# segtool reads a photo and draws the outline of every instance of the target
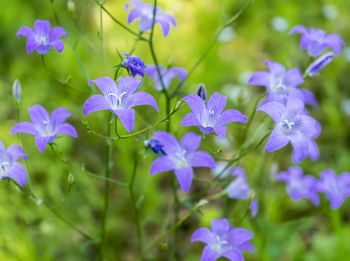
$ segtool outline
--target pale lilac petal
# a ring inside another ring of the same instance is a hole
[[[207,103],[207,110],[209,111],[213,111],[215,114],[223,112],[224,109],[226,104],[227,98],[227,97],[219,93],[215,92],[209,99]],[[200,100],[202,100],[199,96]]]
[[[212,234],[210,230],[207,228],[199,228],[193,233],[191,239],[191,243],[196,242],[194,241],[199,241],[208,244],[210,244],[212,238]]]
[[[57,40],[51,42],[51,44],[58,52],[62,52],[64,48],[64,44],[62,40],[61,39],[57,39]]]
[[[242,251],[246,251],[255,252],[256,250],[256,248],[251,244],[247,242],[244,243],[239,246],[239,249]]]
[[[62,107],[55,109],[52,113],[50,117],[50,122],[54,130],[55,130],[62,124],[63,124],[66,119],[71,116],[71,114],[66,108]]]
[[[175,28],[176,26],[176,21],[173,16],[172,16],[168,14],[161,13],[156,16],[156,22],[160,24],[162,29],[163,35],[166,36],[169,34],[170,28],[170,22]]]
[[[190,108],[195,115],[199,122],[201,122],[204,118],[206,111],[206,107],[204,102],[198,95],[194,94],[190,94],[190,95],[185,96],[182,100],[187,103]]]
[[[286,136],[281,130],[277,125],[272,132],[266,144],[265,152],[270,152],[278,150],[282,148],[288,144],[289,143],[289,139]]]
[[[211,155],[206,152],[202,151],[195,151],[191,160],[191,166],[194,167],[206,167],[214,169],[215,167],[215,161]]]
[[[326,39],[326,43],[330,46],[336,55],[338,55],[342,52],[341,51],[342,46],[345,46],[345,44],[341,37],[339,35],[335,34],[329,34]]]
[[[173,154],[177,152],[182,149],[181,148],[180,145],[176,138],[172,135],[166,132],[162,131],[159,131],[155,132],[153,137],[160,142],[161,145],[163,145],[163,149],[166,154],[169,155]]]
[[[15,162],[12,166],[6,173],[4,176],[10,178],[14,180],[23,187],[26,183],[27,177],[26,171],[22,164]]]
[[[264,62],[268,67],[271,74],[274,75],[278,76],[282,74],[286,71],[284,66],[279,63],[267,60],[267,61]]]
[[[38,45],[35,50],[40,54],[45,54],[50,51],[51,47],[51,45],[49,44],[45,45],[39,44]],[[27,42],[28,44],[28,41]]]
[[[283,79],[283,81],[286,86],[295,87],[301,85],[304,81],[304,79],[299,69],[297,68],[293,68],[289,70],[288,70],[285,75]]]
[[[201,125],[201,124],[196,117],[194,113],[189,113],[182,119],[181,124],[181,126],[196,126]]]
[[[180,187],[183,192],[187,192],[190,188],[192,183],[193,175],[193,170],[191,167],[187,167],[185,168],[175,169],[175,174],[177,178],[180,185]]]
[[[185,150],[189,152],[193,152],[197,150],[200,145],[201,140],[201,136],[191,132],[185,134],[182,139],[180,143],[181,147],[185,149]]]
[[[229,223],[227,219],[212,219],[211,224],[211,229],[214,234],[220,237],[220,236],[225,235],[227,234],[230,228],[230,227]]]
[[[292,158],[294,163],[298,163],[304,160],[307,156],[309,152],[309,140],[305,138],[302,134],[297,134],[290,137],[290,138],[293,148]]]
[[[166,87],[168,87],[173,79],[173,78],[177,77],[180,78],[181,81],[184,81],[187,77],[187,72],[184,68],[180,67],[171,67],[171,68],[167,70],[164,74],[162,72],[163,82]]]
[[[220,257],[221,255],[215,251],[211,249],[212,248],[208,245],[204,247],[201,257],[201,260],[199,261],[214,261]]]
[[[63,27],[57,26],[53,28],[52,29],[49,34],[50,38],[51,41],[56,40],[62,36],[68,37],[68,35],[66,31]]]
[[[313,92],[312,92],[309,90],[305,89],[301,89],[302,93],[303,93],[304,99],[303,99],[305,104],[308,104],[314,107],[318,106],[318,104]]]
[[[88,82],[89,87],[92,83],[95,83],[104,95],[106,96],[111,93],[117,93],[117,85],[115,81],[111,78],[106,76],[107,77],[102,77],[95,80],[92,80]]]
[[[257,71],[259,72],[255,72],[251,77],[248,82],[248,84],[253,85],[255,85],[264,86],[268,88],[271,84],[271,75],[269,72],[263,71]]]
[[[34,24],[35,34],[42,35],[48,35],[50,31],[50,22],[46,20],[36,20]]]
[[[230,232],[228,234],[228,240],[229,244],[235,245],[237,246],[243,243],[252,239],[253,238],[253,234],[249,230],[241,228],[237,228],[230,230]]]
[[[316,142],[312,140],[310,140],[309,143],[309,157],[314,161],[318,160],[320,152],[319,153],[319,149]]]
[[[214,131],[214,128],[210,127],[207,127],[199,126],[199,129],[204,133],[208,134]]]
[[[233,248],[235,249],[232,249],[228,251],[223,253],[222,256],[223,256],[227,258],[231,261],[244,261],[244,258],[241,252],[238,248]]]
[[[308,34],[308,32],[307,28],[303,27],[305,26],[298,25],[296,26],[295,26],[290,30],[289,34],[299,33],[304,34]]]
[[[124,127],[128,132],[131,132],[134,126],[135,120],[135,110],[131,108],[127,108],[129,109],[123,109],[114,111],[120,120]]]
[[[10,134],[21,133],[25,133],[33,135],[37,135],[38,133],[36,129],[35,128],[34,124],[31,122],[20,122],[12,127]]]
[[[34,34],[34,33],[33,29],[29,27],[24,26],[22,27],[18,30],[18,31],[16,35],[17,38],[20,38],[21,35],[26,37],[28,38],[32,38]]]
[[[45,121],[46,123],[50,122],[50,118],[48,113],[44,107],[40,105],[34,105],[28,109],[30,117],[35,126],[43,126]]]
[[[75,138],[77,138],[77,133],[75,129],[71,124],[67,123],[64,123],[58,128],[56,133],[59,134],[64,134],[69,135]]]
[[[216,127],[213,128],[219,138],[222,139],[226,136],[227,128],[225,125],[224,126]]]
[[[295,115],[297,113],[301,113],[303,112],[305,107],[303,101],[299,99],[293,97],[289,97],[291,98],[288,98],[285,113],[286,115],[289,114]]]
[[[34,38],[29,38],[26,43],[26,49],[28,53],[30,53],[37,49],[37,48],[39,45],[40,44],[33,39]]]
[[[123,77],[118,83],[118,93],[122,93],[125,92],[128,94],[133,94],[141,83],[142,83],[142,80],[138,80],[133,78],[134,77],[127,76],[125,77]]]
[[[166,156],[159,156],[152,164],[150,170],[150,174],[153,175],[163,172],[169,171],[174,169],[175,167],[175,166],[172,160],[170,160],[170,158]]]
[[[103,95],[97,94],[92,96],[84,103],[83,108],[84,115],[87,115],[93,112],[101,110],[107,110],[111,109],[107,101]]]
[[[152,29],[153,15],[151,16],[141,16],[139,22],[139,27],[142,32],[145,32],[151,29],[151,27]]]
[[[131,9],[128,15],[127,19],[127,23],[129,24],[131,23],[136,19],[142,15],[142,8],[136,7],[135,7]]]
[[[230,109],[225,111],[221,114],[220,118],[217,123],[218,126],[223,125],[225,125],[232,122],[240,122],[244,123],[247,122],[247,117],[237,110]]]
[[[44,152],[48,143],[49,143],[49,140],[53,137],[47,137],[35,136],[35,141],[38,148],[40,152]]]
[[[277,102],[269,102],[261,105],[257,108],[258,111],[262,111],[269,115],[276,123],[279,122],[280,119],[284,110],[285,110],[285,106],[281,103]]]
[[[23,160],[27,160],[28,158],[28,157],[24,151],[19,145],[13,144],[14,145],[10,145],[6,150],[7,155],[8,154],[11,159],[11,160],[16,161],[20,158],[23,158]]]
[[[136,92],[131,96],[129,102],[128,101],[128,105],[130,101],[130,107],[138,106],[143,105],[149,105],[153,107],[158,111],[158,106],[156,101],[152,95],[148,93],[144,92]]]

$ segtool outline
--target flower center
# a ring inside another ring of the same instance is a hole
[[[215,125],[215,120],[216,116],[215,118],[216,115],[214,111],[215,110],[208,110],[208,115],[206,121],[204,121],[203,125],[202,123],[203,127],[211,127]]]
[[[43,126],[40,127],[39,132],[41,136],[46,137],[50,137],[55,135],[54,131],[52,130],[52,126],[51,126],[49,121],[44,120],[43,122]]]
[[[43,45],[47,45],[47,41],[48,43],[47,38],[45,35],[41,35],[38,40],[38,42],[39,42]]]
[[[174,160],[177,167],[178,168],[184,168],[189,166],[187,165],[189,165],[187,160],[185,156],[186,155],[186,151],[185,150],[181,150],[181,151],[175,153],[174,156],[175,159]]]
[[[282,121],[279,124],[279,126],[284,133],[287,134],[291,132],[295,123],[287,120],[286,119]]]
[[[122,101],[123,96],[127,94],[127,92],[123,92],[119,95],[115,94],[116,93],[111,93],[107,94],[108,99],[107,100],[109,103],[112,109],[115,110],[122,109],[123,105],[122,107],[123,99]]]
[[[287,86],[284,84],[283,83],[282,78],[278,78],[275,82],[271,87],[272,91],[279,95],[284,94],[285,94],[287,90]]]
[[[222,253],[228,251],[231,247],[226,240],[221,238],[217,235],[215,235],[214,241],[212,245],[211,246],[212,249],[221,254]]]
[[[0,175],[4,175],[8,170],[11,166],[10,162],[6,161],[2,161],[1,163],[0,161]]]

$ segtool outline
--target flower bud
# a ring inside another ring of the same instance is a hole
[[[69,187],[70,185],[70,187],[74,184],[75,180],[74,175],[71,173],[70,173],[67,178],[67,183]]]
[[[197,92],[197,95],[200,97],[205,101],[206,99],[206,92],[204,84],[200,84]]]
[[[22,96],[22,92],[21,85],[18,79],[16,79],[13,84],[12,90],[12,94],[14,98],[17,102],[18,103],[22,102],[21,101]]]
[[[306,73],[311,77],[315,75],[323,68],[327,65],[334,59],[335,55],[333,52],[328,52],[321,56],[317,59],[307,68]]]
[[[151,149],[152,149],[153,152],[157,154],[161,154],[166,155],[166,154],[163,149],[163,145],[157,140],[152,138],[153,139],[147,140],[144,142],[145,146]]]

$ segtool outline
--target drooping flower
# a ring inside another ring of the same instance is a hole
[[[286,106],[279,102],[270,102],[260,105],[257,110],[263,111],[271,117],[276,124],[267,142],[265,150],[267,152],[278,150],[282,148],[291,142],[293,149],[292,159],[295,164],[305,159],[309,155],[312,160],[317,160],[319,156],[319,151],[316,142],[313,140],[319,136],[321,129],[320,124],[310,116],[306,114],[303,102],[300,99],[288,98]]]
[[[146,147],[151,149],[153,152],[157,154],[161,154],[166,155],[166,154],[163,149],[163,145],[157,140],[153,138],[152,139],[146,140],[144,143]]]
[[[146,67],[143,61],[137,56],[130,56],[129,54],[125,53],[126,58],[123,60],[122,65],[126,68],[130,70],[132,76],[134,77],[137,75],[141,75],[139,76],[144,77],[144,72],[146,68]]]
[[[237,177],[234,181],[230,183],[226,189],[229,198],[236,199],[248,199],[250,190],[247,180],[247,178],[243,169],[239,167],[236,167],[232,169],[232,175]]]
[[[11,134],[20,133],[25,133],[30,134],[35,136],[36,144],[40,152],[44,152],[45,149],[48,143],[52,143],[56,138],[57,134],[64,134],[69,135],[75,138],[78,136],[75,129],[71,124],[63,122],[72,115],[70,113],[66,108],[61,107],[54,110],[50,116],[44,107],[40,105],[35,105],[29,108],[29,114],[32,122],[21,122],[15,125],[11,130]]]
[[[201,136],[195,134],[191,132],[186,134],[182,139],[180,143],[178,141],[173,135],[163,131],[158,131],[154,133],[154,138],[163,146],[162,148],[166,155],[157,158],[151,165],[150,174],[154,175],[158,173],[174,170],[176,177],[179,181],[180,187],[184,192],[187,192],[191,186],[193,177],[193,167],[202,167],[215,168],[215,162],[211,155],[203,151],[197,151],[201,141]]]
[[[198,89],[197,91],[197,95],[201,98],[202,98],[203,101],[205,101],[207,97],[206,90],[204,84],[200,84]]]
[[[328,34],[323,30],[318,29],[314,28],[310,28],[309,30],[303,26],[297,25],[291,29],[290,34],[301,33],[302,35],[300,42],[300,48],[303,50],[307,49],[308,54],[313,57],[320,55],[325,49],[330,48],[333,50],[336,55],[340,55],[341,49],[345,44],[341,37],[337,34]]]
[[[338,176],[335,174],[333,170],[327,169],[320,173],[321,179],[318,184],[318,190],[325,193],[331,204],[332,209],[336,209],[340,207],[344,201],[346,197],[350,196],[350,173],[346,172],[343,173]]]
[[[142,32],[146,32],[152,28],[154,7],[153,5],[146,3],[141,2],[143,1],[137,0],[132,0],[125,5],[125,10],[128,10],[129,6],[133,5],[128,15],[127,21],[129,25],[131,23],[136,19],[139,18],[139,28]],[[170,29],[170,25],[172,25],[176,28],[177,25],[174,17],[168,14],[162,12],[161,8],[157,6],[155,16],[155,24],[158,23],[160,24],[163,34],[166,37],[169,33]]]
[[[171,81],[172,83],[173,78],[178,77],[183,83],[187,77],[187,72],[184,68],[180,67],[172,67],[167,70],[162,66],[159,66],[160,73],[162,77],[162,79],[165,89],[169,88]],[[155,89],[159,91],[163,89],[161,81],[160,81],[157,69],[158,68],[154,65],[148,65],[146,69],[146,71],[147,75],[153,79]]]
[[[119,80],[118,85],[111,77],[102,77],[95,80],[89,81],[89,85],[95,83],[101,91],[103,95],[97,94],[90,97],[85,103],[83,107],[84,116],[92,112],[102,110],[109,110],[116,115],[117,115],[123,125],[128,132],[131,132],[134,126],[135,120],[135,111],[133,107],[141,105],[149,105],[153,107],[158,111],[158,106],[156,101],[153,96],[145,92],[135,92],[142,81],[126,76]]]
[[[258,212],[259,206],[258,201],[259,200],[256,199],[252,200],[252,201],[249,208],[250,210],[251,216],[252,218],[256,217],[256,216]]]
[[[305,95],[302,89],[296,88],[304,82],[303,76],[298,68],[293,68],[286,71],[285,67],[281,64],[271,61],[265,61],[269,69],[269,72],[263,71],[259,71],[254,73],[251,77],[248,82],[251,85],[257,85],[266,87],[268,94],[268,96],[265,102],[274,101],[285,103],[288,97],[292,97],[301,99],[307,104],[314,104],[315,100],[313,96],[312,97]]]
[[[205,133],[210,133],[215,131],[219,138],[224,138],[226,134],[227,129],[226,124],[237,121],[244,123],[247,121],[247,117],[237,110],[230,109],[225,111],[224,110],[226,103],[227,97],[219,93],[215,92],[208,100],[207,105],[197,94],[192,94],[188,95],[181,100],[185,101],[188,104],[192,111],[192,113],[188,113],[183,119],[180,126],[198,126],[201,131]]]
[[[40,54],[45,54],[50,51],[51,47],[54,47],[58,52],[62,52],[64,48],[64,42],[59,38],[63,36],[68,37],[67,33],[64,28],[58,26],[51,29],[49,21],[45,20],[36,20],[34,24],[34,31],[32,28],[24,26],[19,29],[16,35],[18,39],[21,35],[28,38],[26,46],[27,52],[30,53],[36,50]]]
[[[253,235],[250,231],[242,228],[235,228],[229,224],[228,219],[213,219],[211,222],[211,231],[207,228],[200,228],[195,231],[192,235],[191,239],[191,243],[198,241],[205,243],[206,245],[203,250],[201,258],[201,261],[213,261],[221,257],[225,257],[232,261],[244,261],[242,251],[247,251],[254,252],[255,248],[249,241],[252,239]]]
[[[318,194],[318,182],[316,178],[310,175],[303,175],[303,172],[301,168],[297,166],[292,166],[287,171],[281,172],[276,175],[276,180],[282,181],[287,184],[287,194],[291,197],[293,201],[298,201],[303,198],[310,200],[313,204],[317,206],[321,203]]]
[[[27,178],[27,174],[25,169],[21,163],[17,162],[19,158],[23,158],[23,160],[27,160],[28,157],[21,147],[17,145],[10,145],[6,150],[2,141],[0,139],[0,180],[6,178],[10,178],[14,180],[23,187],[26,183]]]
[[[307,75],[308,75],[311,77],[315,75],[322,69],[326,66],[334,59],[335,55],[333,52],[327,52],[318,58],[312,63],[310,65],[307,69],[306,71]]]

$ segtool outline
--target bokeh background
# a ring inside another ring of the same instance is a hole
[[[102,213],[104,181],[88,176],[61,163],[49,147],[41,154],[37,149],[32,135],[9,135],[11,127],[19,120],[29,120],[28,107],[39,103],[51,112],[60,105],[66,107],[73,115],[67,120],[76,127],[79,137],[74,139],[65,135],[57,140],[60,150],[75,163],[99,175],[103,175],[106,141],[87,131],[86,120],[92,130],[106,135],[108,112],[97,112],[85,117],[82,112],[82,106],[91,93],[86,80],[114,74],[113,66],[121,63],[118,54],[128,52],[136,39],[117,25],[103,13],[104,43],[108,66],[104,62],[99,38],[100,28],[100,9],[94,0],[13,0],[0,2],[0,139],[8,146],[14,143],[21,144],[29,156],[27,170],[31,177],[34,193],[52,207],[59,202],[57,210],[79,227],[93,235],[98,235]],[[194,93],[199,83],[205,83],[209,95],[218,90],[229,97],[227,107],[238,109],[248,116],[252,113],[254,101],[264,92],[263,87],[247,86],[247,81],[252,72],[266,69],[263,63],[266,59],[277,61],[289,68],[298,66],[303,72],[310,61],[305,51],[299,50],[299,35],[288,36],[291,27],[300,24],[339,34],[347,44],[350,40],[350,2],[346,0],[329,1],[275,0],[257,0],[234,24],[223,32],[217,45],[194,72],[182,88],[177,100],[184,94]],[[260,205],[258,216],[254,219],[247,217],[238,225],[254,231],[253,244],[258,248],[255,254],[245,253],[246,260],[268,260],[347,261],[350,255],[350,200],[346,200],[340,210],[332,211],[324,197],[318,209],[305,199],[295,203],[285,193],[285,184],[273,181],[275,173],[291,166],[291,146],[272,153],[264,153],[264,144],[237,163],[246,170],[250,186],[254,189]],[[97,245],[86,240],[59,220],[41,204],[23,195],[14,185],[4,180],[0,182],[0,260],[96,260]],[[320,159],[316,162],[307,159],[300,164],[305,172],[318,176],[320,171],[330,168],[339,173],[350,170],[350,88],[349,83],[350,61],[350,47],[346,47],[320,75],[306,80],[303,86],[314,92],[320,106],[309,111],[322,125],[322,132],[317,141],[321,151]],[[155,32],[155,47],[160,63],[166,66],[173,65],[189,69],[209,45],[216,30],[224,20],[235,14],[248,1],[214,0],[161,0],[158,5],[176,17],[179,27],[164,39],[157,25]],[[112,178],[128,182],[131,177],[135,152],[141,152],[135,183],[136,197],[140,208],[145,248],[160,233],[172,224],[173,199],[168,174],[149,176],[149,167],[155,156],[143,148],[143,141],[152,136],[152,130],[141,135],[114,143]],[[134,218],[128,190],[112,184],[107,229],[106,260],[137,260],[137,242]],[[247,207],[247,202],[222,198],[209,202],[180,228],[179,260],[199,260],[203,244],[190,244],[190,235],[200,226],[209,226],[212,218],[229,218],[232,224],[237,224]],[[26,54],[25,39],[14,37],[21,26],[32,27],[36,19],[50,20],[52,25],[57,25],[57,18],[69,35],[62,53],[52,50],[45,56],[46,70],[38,53]],[[243,143],[242,136],[243,124],[229,124],[227,140],[219,140],[212,136],[208,136],[201,149],[215,151],[221,147],[223,151],[217,156],[230,158]],[[137,107],[136,131],[165,116],[164,101],[154,89],[151,80],[146,76],[141,88],[155,96],[161,108],[158,114],[151,108]],[[274,125],[269,118],[258,112],[247,135],[247,141],[254,144]],[[165,239],[147,255],[147,260],[168,260],[171,237]],[[198,129],[180,127],[180,120],[190,110],[186,106],[172,117],[172,128],[178,139],[190,130],[199,133]],[[118,19],[126,24],[125,1],[107,0],[104,6]],[[227,183],[222,182],[202,197],[185,203],[181,208],[181,217],[186,216],[190,207],[198,201],[222,190]],[[11,96],[14,79],[19,79],[23,90],[23,98],[18,111]],[[153,64],[147,43],[138,42],[135,53],[148,64]],[[188,194],[179,191],[182,200],[206,186],[200,180],[195,180]],[[196,169],[196,176],[207,181],[213,178],[207,169]],[[74,174],[75,182],[69,193],[67,182],[68,173]],[[75,50],[81,58],[85,73],[77,61]],[[157,131],[165,128],[165,124],[157,126]],[[180,82],[174,80],[171,90]],[[137,31],[137,23],[129,26]]]

